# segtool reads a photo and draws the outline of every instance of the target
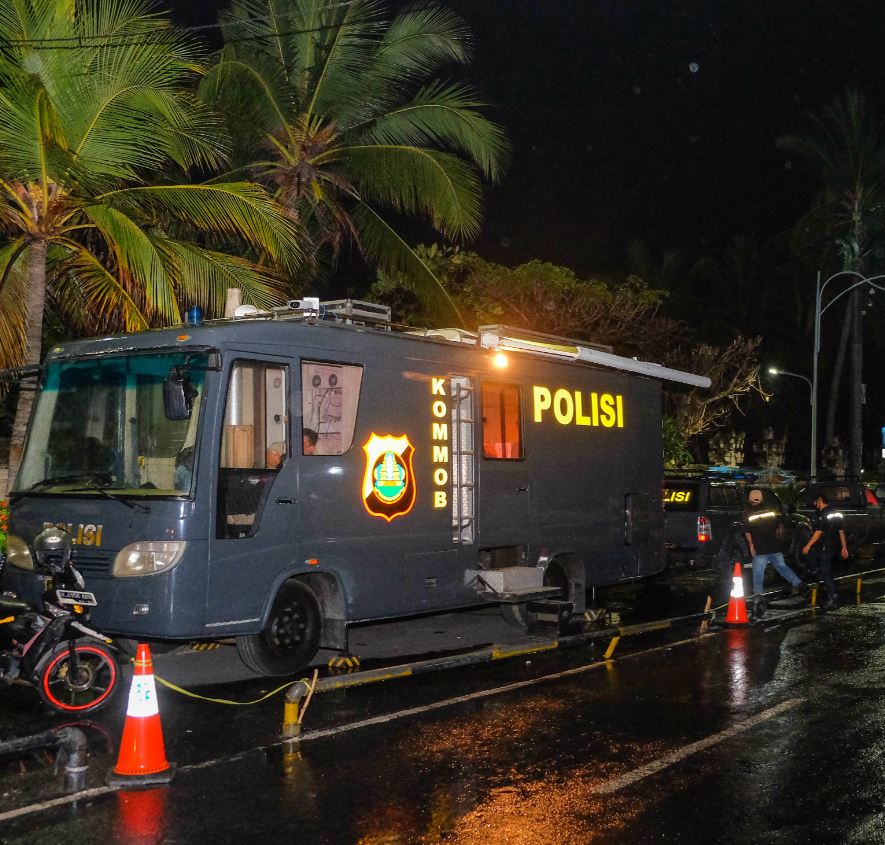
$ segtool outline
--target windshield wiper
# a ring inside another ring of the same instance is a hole
[[[50,487],[58,485],[62,485],[82,480],[87,481],[95,479],[94,483],[100,480],[104,480],[109,483],[112,479],[111,474],[106,472],[84,472],[80,473],[50,477],[37,482],[25,490],[19,491],[25,493],[38,491]]]
[[[39,481],[23,492],[28,493],[35,492],[43,488],[70,483],[78,480],[105,479],[110,482],[112,474],[104,472],[92,472],[53,477]],[[94,482],[84,486],[67,489],[63,492],[70,493],[95,492],[106,498],[120,503],[131,509],[145,513],[151,512],[148,506],[130,501],[128,498],[111,492],[106,488]]]
[[[69,493],[92,492],[96,492],[108,499],[118,502],[133,510],[145,513],[151,513],[150,507],[139,503],[133,502],[128,498],[121,495],[110,492],[107,488],[96,485],[89,485],[82,487],[74,488],[64,491]]]

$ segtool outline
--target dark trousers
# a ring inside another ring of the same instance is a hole
[[[813,546],[808,555],[809,570],[813,577],[820,578],[823,582],[828,595],[831,600],[837,598],[837,590],[832,575],[832,563],[834,555],[831,551],[824,549],[818,549]]]

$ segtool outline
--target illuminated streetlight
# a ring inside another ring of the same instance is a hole
[[[810,474],[813,479],[816,475],[816,465],[817,461],[816,446],[816,414],[815,391],[811,380],[803,375],[784,370],[774,367],[768,367],[768,373],[774,376],[786,376],[800,379],[806,383],[810,391],[810,401],[812,417],[811,445],[810,454]]]

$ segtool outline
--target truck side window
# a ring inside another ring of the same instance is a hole
[[[302,433],[301,452],[306,456],[344,454],[352,447],[360,395],[363,370],[361,366],[309,361],[303,361],[301,366],[302,386]]]
[[[729,495],[728,497],[729,488],[727,488],[715,485],[711,485],[709,489],[709,499],[708,504],[712,507],[726,507],[734,503],[729,501]]]
[[[521,426],[520,394],[518,385],[483,383],[482,388],[483,457],[494,459],[515,460],[523,458],[523,448]]]
[[[219,463],[218,508],[218,537],[251,537],[258,528],[261,512],[274,476],[288,456],[288,368],[280,365],[248,361],[236,361],[232,369],[228,389]]]

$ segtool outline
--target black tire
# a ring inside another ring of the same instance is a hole
[[[520,603],[504,603],[500,604],[500,613],[505,622],[514,627],[520,630],[524,630],[527,626],[527,603],[524,602]]]
[[[261,633],[237,638],[237,650],[242,661],[249,669],[263,676],[280,676],[295,675],[309,665],[318,649],[322,623],[321,609],[315,594],[306,584],[291,579],[283,584],[274,601],[266,626]]]
[[[83,714],[96,712],[107,706],[115,697],[120,687],[121,672],[115,654],[103,644],[98,642],[78,641],[75,646],[77,661],[76,672],[72,671],[68,642],[62,642],[42,657],[35,668],[38,691],[42,700],[50,707],[58,712]]]

